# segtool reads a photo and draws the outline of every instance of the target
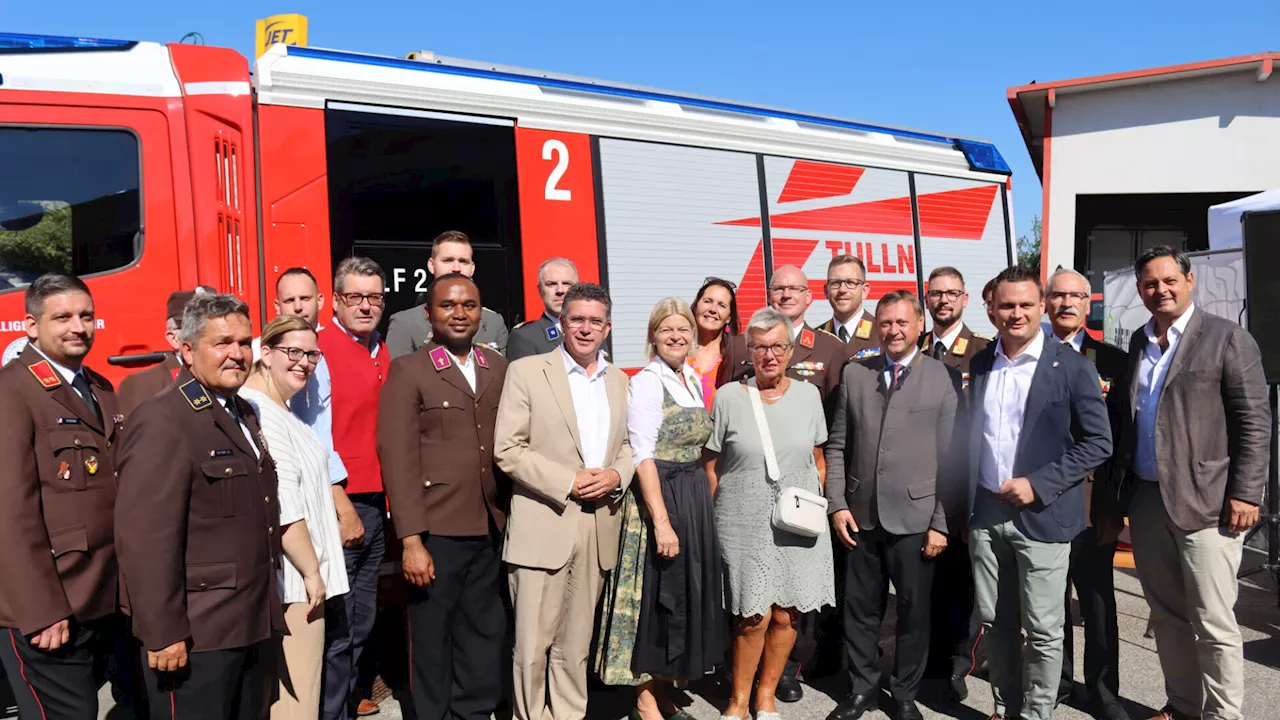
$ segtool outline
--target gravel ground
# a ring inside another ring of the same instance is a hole
[[[1277,607],[1277,590],[1269,575],[1259,574],[1243,580],[1237,611],[1245,641],[1246,679],[1245,718],[1280,718],[1280,619]],[[1134,720],[1142,720],[1154,714],[1164,703],[1163,683],[1153,640],[1143,637],[1149,611],[1132,570],[1117,569],[1115,573],[1121,643],[1121,693]],[[922,691],[921,706],[926,718],[959,718],[965,720],[985,720],[994,708],[987,681],[973,676],[969,679],[970,697],[962,707],[937,698],[944,698],[944,688],[928,686]],[[778,706],[784,719],[823,720],[832,709],[843,690],[838,679],[825,679],[806,687],[805,698],[797,704]],[[689,710],[697,720],[717,720],[726,696],[723,688],[709,680],[694,686],[688,694]],[[625,717],[633,702],[631,692],[599,689],[592,693],[588,720],[617,720]],[[383,702],[376,720],[397,720],[404,717],[398,702],[391,697]],[[1091,716],[1071,703],[1060,707],[1054,714],[1055,720],[1083,720]],[[104,688],[100,718],[128,720],[110,710],[110,695]],[[886,664],[892,660],[891,618],[883,633]],[[1075,627],[1077,653],[1083,652],[1082,628]],[[1260,562],[1260,557],[1251,551],[1244,561],[1246,566]],[[869,720],[889,717],[881,712],[864,716]],[[1077,691],[1081,677],[1080,660],[1076,661]]]

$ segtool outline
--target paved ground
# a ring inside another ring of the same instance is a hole
[[[1277,607],[1277,590],[1270,577],[1261,573],[1243,581],[1237,610],[1245,640],[1246,670],[1245,718],[1280,718],[1280,611]],[[1153,640],[1143,637],[1149,611],[1132,570],[1115,570],[1121,639],[1122,693],[1134,720],[1146,719],[1164,704],[1163,682]],[[927,688],[921,701],[926,718],[959,718],[965,720],[985,720],[993,708],[989,687],[982,678],[969,678],[970,698],[963,707],[935,701],[930,696],[941,697],[942,688]],[[824,720],[842,691],[839,681],[825,680],[806,688],[806,696],[799,704],[779,706],[785,720]],[[688,694],[689,710],[698,720],[717,720],[726,694],[716,683],[708,681],[694,686]],[[617,720],[625,717],[633,702],[629,691],[600,690],[592,693],[589,720]],[[397,720],[404,717],[395,698],[385,700],[376,720]],[[1070,706],[1062,706],[1054,715],[1055,720],[1089,719],[1089,714]],[[109,695],[104,692],[104,705],[99,717],[123,720],[118,713],[109,713]],[[1076,627],[1076,651],[1083,647],[1082,628]],[[1260,562],[1257,554],[1249,553],[1244,564]],[[889,716],[879,713],[867,715],[868,720],[878,720]],[[1079,661],[1076,663],[1077,681],[1081,681]],[[893,645],[886,643],[886,661]]]

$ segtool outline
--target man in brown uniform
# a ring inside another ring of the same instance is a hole
[[[880,344],[873,316],[864,311],[863,304],[870,287],[866,280],[865,263],[855,255],[844,254],[836,256],[830,261],[827,273],[826,294],[833,311],[833,318],[820,325],[817,329],[835,336],[844,343],[851,359],[859,361],[880,355]]]
[[[130,375],[122,380],[117,393],[122,409],[126,417],[144,401],[152,397],[173,383],[182,367],[182,363],[179,354],[181,329],[183,310],[187,302],[198,294],[214,294],[215,290],[207,286],[200,286],[194,291],[177,291],[170,295],[166,305],[165,338],[174,352],[164,352],[164,359],[158,364]]]
[[[0,614],[0,658],[23,718],[81,718],[97,716],[97,692],[116,626],[118,570],[113,542],[113,506],[117,495],[113,444],[123,423],[111,384],[82,364],[94,340],[94,304],[87,285],[73,276],[49,274],[37,278],[25,291],[25,325],[29,343],[17,360],[0,370],[0,469]]]
[[[394,525],[403,545],[402,572],[411,586],[409,610],[412,700],[419,720],[487,720],[500,700],[503,638],[508,624],[502,602],[500,544],[510,498],[508,480],[496,474],[493,456],[495,425],[508,362],[497,351],[472,344],[481,324],[479,288],[465,275],[454,273],[437,278],[428,289],[426,307],[433,338],[417,351],[394,360],[379,400],[377,445]]]
[[[152,718],[256,719],[264,715],[268,699],[264,690],[274,685],[268,641],[285,627],[276,576],[280,547],[276,476],[252,408],[235,394],[247,378],[252,333],[246,304],[231,295],[198,295],[184,310],[181,351],[184,367],[174,384],[140,405],[131,417],[120,448],[115,538],[135,631],[144,648]]]

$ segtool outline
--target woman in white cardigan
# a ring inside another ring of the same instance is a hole
[[[279,698],[271,706],[271,720],[315,720],[319,712],[324,646],[324,600],[346,593],[349,588],[340,536],[332,497],[325,450],[315,433],[288,410],[288,400],[306,386],[321,358],[315,330],[302,318],[280,315],[265,327],[261,339],[261,356],[239,394],[257,410],[268,451],[276,467],[282,545],[285,557],[280,567],[279,578],[289,636],[284,638]]]

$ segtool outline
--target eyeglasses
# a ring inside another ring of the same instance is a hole
[[[944,297],[949,300],[955,301],[960,299],[964,294],[964,290],[939,290],[937,291],[927,291],[927,297],[931,300],[938,300]]]
[[[1084,292],[1052,291],[1047,294],[1048,299],[1053,300],[1058,300],[1060,301],[1069,298],[1076,301],[1083,301],[1089,299],[1090,295]]]
[[[347,307],[357,307],[367,300],[371,307],[383,307],[385,299],[385,294],[381,293],[362,294],[360,293],[343,293],[338,295]]]
[[[768,354],[776,357],[780,357],[785,354],[787,350],[791,348],[791,344],[777,344],[775,345],[754,345],[750,346],[750,350],[754,353],[761,354]]]
[[[607,324],[607,321],[599,318],[590,318],[579,316],[565,318],[565,325],[570,328],[580,328],[587,324],[593,331],[603,331]]]
[[[843,280],[837,279],[832,279],[827,282],[828,287],[832,289],[842,289],[855,290],[865,285],[865,281],[856,279]]]
[[[322,359],[323,355],[322,351],[318,350],[307,351],[297,347],[281,346],[277,346],[269,349],[284,352],[291,362],[298,362],[305,357],[311,364],[316,365]]]
[[[770,286],[770,293],[782,293],[787,292],[793,294],[798,294],[809,290],[808,286],[796,285],[780,285],[776,286]]]
[[[707,276],[703,282],[704,286],[714,283],[724,285],[736,292],[737,286],[735,282],[712,276]]]

